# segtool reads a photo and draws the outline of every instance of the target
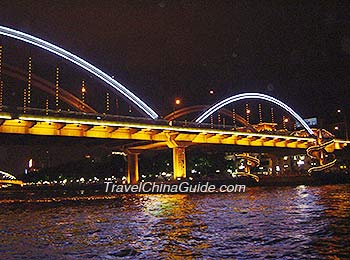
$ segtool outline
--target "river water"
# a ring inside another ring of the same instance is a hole
[[[350,185],[330,185],[314,187],[305,186],[272,188],[247,188],[245,193],[216,194],[128,195],[103,196],[95,195],[74,195],[64,196],[54,195],[55,200],[43,198],[50,193],[39,196],[33,192],[20,192],[0,191],[0,259],[269,259],[350,259]]]

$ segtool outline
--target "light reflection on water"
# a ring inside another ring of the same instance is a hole
[[[107,199],[102,196],[91,195],[84,198],[75,196],[56,196],[56,201],[47,201],[42,194],[19,194],[0,191],[0,254],[2,259],[20,258],[73,259],[114,259],[120,257],[124,259],[214,259],[222,258],[231,259],[296,259],[301,258],[330,259],[350,259],[350,185],[334,185],[315,187],[304,186],[277,188],[250,188],[243,194],[139,195],[116,195]]]

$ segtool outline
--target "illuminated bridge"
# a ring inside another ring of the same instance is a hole
[[[32,73],[32,57],[28,61],[28,71],[24,71],[13,66],[2,64],[2,46],[0,46],[0,134],[8,134],[94,138],[100,138],[112,140],[133,140],[135,144],[127,144],[120,147],[128,156],[128,182],[138,182],[138,154],[145,150],[168,148],[173,150],[174,179],[186,177],[186,162],[185,149],[190,146],[204,144],[226,145],[247,147],[297,149],[308,150],[308,154],[315,159],[320,159],[322,169],[327,168],[327,163],[324,159],[326,154],[344,148],[348,142],[343,140],[336,140],[330,133],[325,146],[323,140],[323,132],[312,129],[293,109],[283,102],[273,97],[259,93],[244,93],[231,96],[210,106],[194,106],[175,110],[162,119],[153,109],[123,85],[93,65],[77,56],[57,46],[31,35],[5,27],[0,26],[0,35],[10,37],[34,45],[73,63],[105,83],[101,90],[106,92],[105,109],[104,113],[97,113],[95,109],[85,102],[86,85],[83,81],[80,98],[59,87],[59,68],[56,68],[56,82],[52,83]],[[245,100],[256,100],[270,103],[287,114],[302,126],[304,130],[296,131],[287,130],[285,118],[281,129],[274,120],[274,115],[271,108],[271,122],[267,123],[262,120],[261,104],[259,104],[259,124],[250,124],[250,118],[251,113],[247,103],[245,109],[246,113],[245,117],[224,107]],[[3,98],[4,84],[1,75],[5,75],[27,82],[23,95],[23,103],[21,107],[6,106]],[[146,118],[141,118],[111,115],[110,106],[111,91],[116,92],[140,111]],[[53,96],[55,101],[54,108],[49,108],[49,100],[46,99],[45,108],[32,108],[32,92],[34,88]],[[195,119],[187,121],[181,121],[177,118],[196,113]],[[60,109],[60,101],[65,102],[72,109],[66,110]],[[213,123],[213,115],[218,115],[218,124]],[[226,123],[224,115],[232,120],[232,124]],[[206,123],[207,119],[211,120],[210,124]]]
[[[21,180],[17,180],[16,177],[6,172],[0,170],[0,188],[2,184],[3,185],[5,184],[18,185],[23,185],[23,182]]]
[[[124,151],[128,154],[128,175],[129,181],[138,182],[138,154],[144,150],[164,148],[171,148],[173,152],[174,178],[182,178],[186,176],[186,162],[185,151],[186,147],[193,145],[206,144],[219,144],[245,146],[306,149],[315,145],[316,139],[313,137],[305,137],[247,132],[242,132],[231,130],[216,129],[184,126],[169,126],[166,122],[158,121],[153,121],[149,122],[147,119],[130,121],[113,120],[107,116],[104,118],[97,116],[93,120],[91,115],[85,118],[78,117],[71,115],[69,117],[53,116],[45,116],[22,114],[15,117],[8,113],[0,113],[0,133],[5,134],[19,134],[53,136],[82,137],[127,140],[147,141],[147,144],[135,146],[125,147]],[[340,140],[335,140],[333,144],[333,149],[342,149],[348,142]]]

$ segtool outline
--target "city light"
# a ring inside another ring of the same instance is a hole
[[[39,47],[70,61],[75,64],[79,66],[85,70],[91,73],[115,89],[138,107],[146,114],[153,119],[155,119],[159,117],[157,113],[153,110],[138,97],[124,86],[120,83],[93,65],[77,56],[67,51],[62,48],[48,42],[39,38],[33,36],[4,26],[0,26],[0,34],[26,42]]]
[[[181,103],[181,101],[178,97],[175,101],[176,106],[177,105],[180,105]]]
[[[55,90],[55,103],[56,111],[60,110],[59,109],[59,91],[60,93],[59,88],[59,68],[57,65],[56,70],[56,75]]]
[[[32,168],[33,166],[33,159],[30,159],[28,162],[28,168]]]

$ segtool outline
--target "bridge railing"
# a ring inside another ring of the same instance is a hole
[[[47,117],[65,118],[95,120],[131,123],[157,125],[168,125],[176,127],[195,128],[207,129],[220,130],[237,131],[242,132],[248,132],[252,131],[243,127],[237,127],[232,125],[224,124],[201,123],[199,124],[195,122],[189,121],[171,120],[169,121],[161,118],[155,120],[150,118],[126,116],[101,113],[89,113],[77,111],[58,110],[35,108],[29,108],[27,107],[24,111],[24,107],[15,107],[1,106],[0,111],[1,112],[9,113],[13,118],[17,118],[23,114]],[[290,135],[290,131],[286,131],[282,129],[272,132],[280,135]],[[265,133],[271,133],[271,131]]]
[[[75,118],[91,120],[112,121],[116,122],[141,123],[159,125],[166,125],[182,127],[194,128],[198,128],[211,129],[209,128],[218,129],[222,129],[233,130],[233,126],[226,125],[226,126],[214,124],[210,124],[204,123],[199,124],[195,122],[189,121],[171,120],[167,120],[160,118],[155,120],[150,118],[138,117],[127,116],[117,115],[102,113],[89,113],[77,111],[58,110],[54,110],[50,109],[48,110],[37,108],[26,108],[26,114],[31,115],[54,117]],[[24,114],[24,110],[23,107],[16,107],[16,114]]]
[[[22,107],[13,107],[3,106],[0,112],[6,112],[11,114],[13,118],[17,118],[21,115],[25,114],[30,115],[43,116],[54,117],[75,118],[84,119],[109,121],[122,122],[130,122],[160,125],[167,125],[183,127],[204,128],[213,128],[217,129],[219,128],[223,128],[222,126],[210,124],[203,123],[199,124],[195,122],[188,121],[172,120],[169,121],[161,118],[155,120],[150,118],[138,117],[126,116],[110,114],[102,113],[89,113],[77,111],[63,110],[57,110],[36,108],[32,108],[28,107],[25,109]],[[233,127],[227,126],[227,130]]]
[[[29,115],[42,116],[53,117],[76,118],[90,120],[117,121],[115,122],[130,122],[152,124],[162,124],[166,125],[168,124],[167,120],[161,119],[154,120],[150,118],[136,117],[117,115],[108,114],[102,113],[89,113],[77,111],[58,110],[54,110],[50,109],[49,110],[37,108],[26,108],[25,111],[23,107],[15,107],[17,108],[11,107],[3,106],[1,112],[5,112],[10,113],[13,118],[17,118],[21,115],[25,114]]]

